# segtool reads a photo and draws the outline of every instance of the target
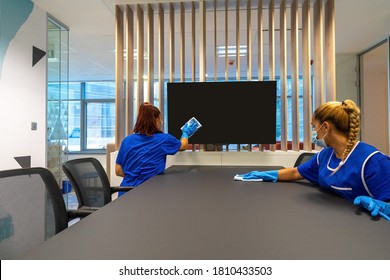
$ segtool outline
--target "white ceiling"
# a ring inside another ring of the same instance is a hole
[[[36,4],[67,26],[70,30],[70,80],[114,80],[114,58],[115,40],[114,13],[115,5],[120,4],[174,2],[176,1],[168,1],[110,0],[32,0]],[[390,33],[390,0],[335,0],[336,36],[336,53],[358,53],[386,38]],[[264,6],[268,6],[269,0],[263,0]],[[280,0],[275,0],[275,4],[279,6]],[[216,2],[223,2],[222,0]]]

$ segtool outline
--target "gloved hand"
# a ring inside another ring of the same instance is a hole
[[[390,221],[390,216],[389,218],[390,212],[390,204],[387,203],[379,200],[374,199],[368,196],[359,196],[355,198],[354,203],[356,205],[362,206],[363,207],[369,211],[370,211],[372,216],[374,217],[378,215]]]
[[[182,134],[181,138],[186,138],[188,139],[190,137],[197,131],[198,127],[198,126],[196,122],[188,122],[183,126],[182,130]]]
[[[252,171],[248,173],[242,174],[237,174],[234,178],[235,180],[248,181],[259,181],[272,182],[276,182],[278,178],[278,171],[276,170],[273,170],[269,171]]]

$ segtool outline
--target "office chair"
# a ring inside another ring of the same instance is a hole
[[[6,170],[0,171],[0,259],[14,259],[23,253],[65,229],[68,227],[68,222],[72,219],[85,217],[94,211],[89,211],[67,210],[58,184],[52,173],[48,169],[37,167],[29,168]]]
[[[126,192],[134,188],[131,187],[111,187],[108,177],[101,163],[96,158],[81,158],[67,161],[62,166],[62,168],[74,188],[79,204],[79,209],[97,209],[112,201],[112,194],[121,191]]]
[[[302,164],[307,161],[317,153],[307,152],[303,152],[305,153],[300,154],[296,161],[294,165],[294,167],[296,167]]]

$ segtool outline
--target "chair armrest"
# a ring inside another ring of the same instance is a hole
[[[92,211],[92,212],[100,209],[102,207],[95,207],[85,206],[81,206],[80,208],[79,206],[77,210],[86,211]]]
[[[135,187],[111,187],[111,189],[112,193],[119,192],[127,192],[133,189]]]
[[[67,211],[68,215],[68,218],[71,219],[79,218],[83,218],[94,212],[96,210],[69,210]]]

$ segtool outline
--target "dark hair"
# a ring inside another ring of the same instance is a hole
[[[152,105],[147,102],[144,103],[140,105],[136,123],[133,132],[138,133],[144,134],[149,136],[153,134],[162,132],[158,126],[158,124],[157,119],[161,118],[161,114],[160,110],[156,107]]]

